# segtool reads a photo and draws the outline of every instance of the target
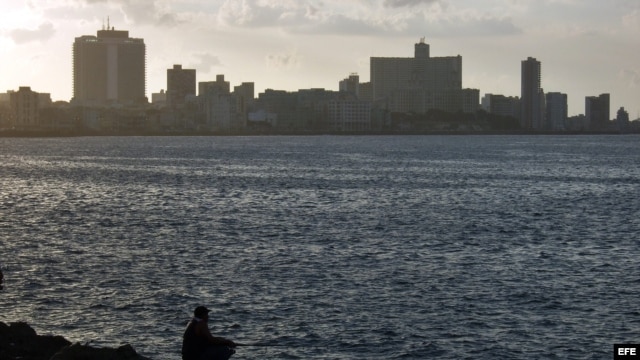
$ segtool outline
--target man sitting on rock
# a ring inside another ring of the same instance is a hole
[[[235,352],[236,345],[233,341],[220,337],[213,337],[208,327],[208,314],[210,310],[203,306],[198,306],[194,311],[194,317],[188,324],[183,336],[182,355],[182,360],[228,360]]]

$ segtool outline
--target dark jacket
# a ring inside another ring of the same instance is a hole
[[[201,320],[193,318],[187,326],[183,336],[182,353],[182,360],[193,360],[197,359],[205,352],[208,345],[207,339],[202,337],[197,336],[195,332],[195,327],[196,323]]]

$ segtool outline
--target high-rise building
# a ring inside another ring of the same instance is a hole
[[[438,57],[430,57],[429,45],[425,43],[423,38],[414,46],[414,58],[384,57],[370,57],[370,76],[372,87],[372,100],[378,102],[386,102],[386,107],[391,111],[398,111],[402,112],[411,111],[423,112],[433,108],[449,111],[459,111],[462,104],[462,56]]]
[[[562,131],[566,130],[566,123],[568,116],[568,107],[567,94],[556,92],[550,92],[546,94],[546,123],[545,130],[556,131]]]
[[[585,98],[585,113],[586,121],[590,130],[600,130],[607,129],[610,124],[610,94],[602,94],[598,96],[589,96]]]
[[[75,38],[73,46],[73,102],[82,105],[126,104],[146,102],[146,76],[145,72],[146,64],[146,49],[143,39],[129,38],[129,32],[106,28],[97,32],[97,36],[87,35]]]
[[[524,130],[541,130],[543,125],[544,109],[544,93],[541,87],[541,63],[534,58],[528,56],[527,60],[523,60],[521,66],[521,125]]]
[[[196,92],[196,69],[183,69],[181,65],[174,65],[172,69],[167,69],[167,102],[169,106],[175,106],[184,104],[185,98],[189,95],[195,96]]]

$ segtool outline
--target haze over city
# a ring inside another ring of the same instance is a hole
[[[432,56],[463,56],[462,87],[480,89],[481,96],[487,93],[520,96],[521,61],[532,55],[542,63],[542,88],[568,94],[569,115],[584,113],[585,96],[611,93],[611,118],[617,109],[624,106],[633,120],[640,114],[640,67],[637,36],[640,32],[640,2],[633,0],[617,0],[606,2],[591,0],[555,0],[533,1],[494,0],[488,1],[404,0],[300,1],[281,0],[203,1],[197,0],[157,1],[112,0],[20,1],[0,0],[0,91],[15,90],[20,86],[29,86],[36,91],[50,93],[53,100],[69,101],[72,96],[72,44],[76,37],[93,34],[108,23],[116,29],[128,30],[132,38],[144,38],[147,49],[147,96],[166,88],[166,70],[176,64],[196,69],[198,81],[214,80],[217,74],[223,74],[232,85],[255,81],[256,94],[268,88],[294,91],[307,88],[337,89],[338,82],[352,73],[358,73],[362,81],[369,81],[369,57],[411,57],[414,44],[423,36],[430,45]]]

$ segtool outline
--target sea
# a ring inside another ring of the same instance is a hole
[[[613,344],[640,343],[640,135],[474,135],[408,136],[281,136],[0,138],[0,265],[6,280],[0,295],[0,322],[28,322],[40,335],[61,335],[71,341],[103,348],[131,344],[139,354],[155,359],[180,359],[181,336],[197,305],[210,307],[211,333],[242,343],[232,359],[612,359]]]

